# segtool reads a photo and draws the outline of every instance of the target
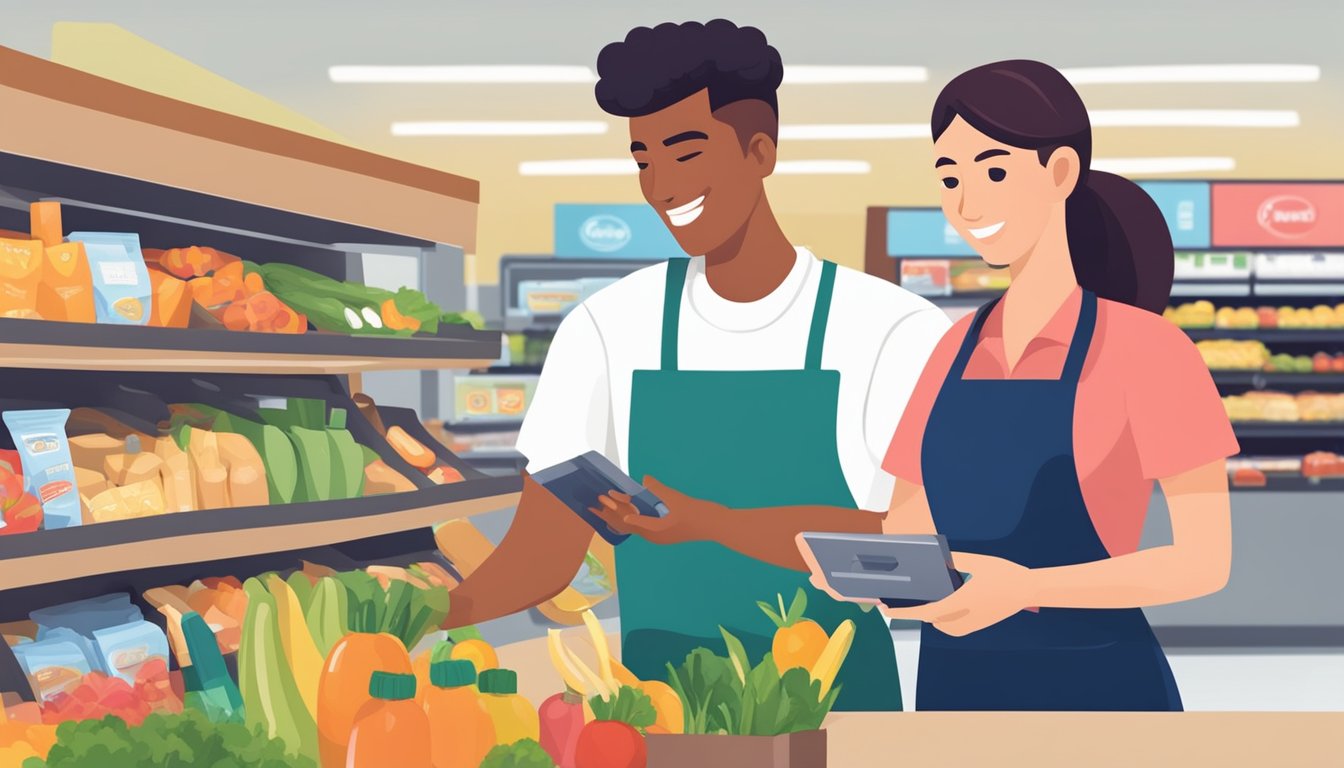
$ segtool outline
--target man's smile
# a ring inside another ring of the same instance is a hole
[[[684,227],[697,220],[703,212],[706,195],[701,195],[687,204],[667,210],[666,213],[671,224],[676,227]]]

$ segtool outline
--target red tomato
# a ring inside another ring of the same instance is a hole
[[[585,726],[580,734],[576,751],[576,768],[645,768],[647,761],[647,749],[643,736],[633,727],[625,723],[610,721],[593,721]]]
[[[0,466],[0,510],[7,510],[16,503],[23,494],[23,484],[20,476],[5,466]]]

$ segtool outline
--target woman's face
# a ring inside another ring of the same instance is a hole
[[[1043,167],[1036,150],[1006,145],[991,139],[957,116],[934,144],[935,169],[939,180],[943,210],[947,219],[966,242],[990,265],[1000,267],[1013,265],[1030,253],[1040,240],[1052,216],[1062,212],[1061,204],[1068,196],[1077,180],[1078,156],[1070,147],[1057,150]]]

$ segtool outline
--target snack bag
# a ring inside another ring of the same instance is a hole
[[[45,529],[70,527],[82,524],[82,513],[68,441],[65,432],[65,425],[70,413],[69,409],[6,411],[3,418],[21,455],[28,492],[38,499],[43,509]]]
[[[151,313],[151,285],[137,234],[123,233],[73,232],[68,238],[73,242],[83,242],[88,259],[95,293],[96,321],[100,323],[134,325],[148,325]]]
[[[93,283],[88,260],[83,243],[71,242],[46,247],[44,266],[37,293],[37,313],[45,320],[92,323],[96,318]]]
[[[41,242],[36,240],[0,239],[0,317],[19,318],[40,318],[37,309],[38,285],[41,280],[44,252]]]

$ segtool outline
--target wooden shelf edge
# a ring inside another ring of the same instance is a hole
[[[331,520],[318,520],[192,533],[131,541],[95,547],[16,557],[0,558],[0,591],[98,575],[331,545],[419,528],[501,509],[516,503],[520,492],[512,491],[411,508]],[[227,516],[231,510],[210,510],[209,514]]]

